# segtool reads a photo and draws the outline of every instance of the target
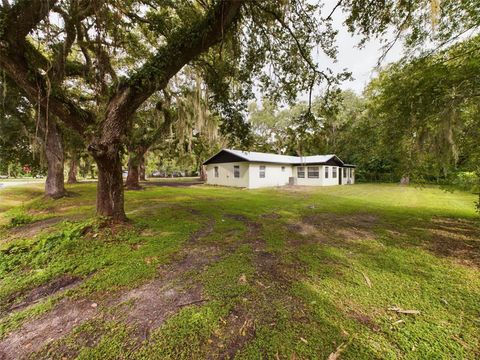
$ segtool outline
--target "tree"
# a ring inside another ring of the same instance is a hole
[[[478,84],[480,84],[480,58],[466,54],[473,54],[472,49],[480,49],[480,36],[455,45],[433,56],[417,58],[406,64],[398,63],[387,68],[369,87],[369,114],[377,120],[382,131],[380,135],[389,146],[391,153],[396,153],[402,176],[420,179],[446,177],[451,169],[456,167],[461,160],[465,163],[467,158],[474,158],[475,149],[467,145],[469,136],[477,134],[472,129],[479,125],[476,113],[473,109],[478,109]]]
[[[97,213],[120,221],[125,220],[120,152],[130,131],[132,115],[151,95],[165,88],[171,78],[187,64],[193,62],[204,68],[211,81],[214,77],[218,55],[208,50],[221,42],[220,53],[236,64],[228,69],[242,69],[236,73],[230,73],[229,77],[243,80],[249,74],[260,74],[268,62],[274,67],[275,76],[262,79],[266,90],[292,98],[300,91],[308,89],[320,81],[332,82],[332,77],[315,68],[308,50],[319,43],[328,55],[334,55],[332,43],[327,41],[334,32],[329,28],[320,28],[316,17],[311,16],[319,6],[296,1],[279,8],[277,2],[235,1],[218,0],[209,2],[202,1],[180,5],[159,0],[146,3],[137,1],[121,4],[115,2],[87,1],[30,0],[4,4],[0,10],[2,21],[0,25],[0,67],[24,92],[32,104],[38,105],[45,118],[56,117],[88,140],[88,148],[98,166]],[[62,23],[50,21],[53,12],[62,18]],[[215,77],[221,84],[226,80],[226,76]],[[120,78],[118,71],[129,74]],[[223,115],[233,115],[225,111]]]
[[[134,119],[135,124],[133,128],[132,134],[127,141],[127,149],[129,154],[128,167],[128,173],[125,185],[128,190],[137,190],[141,188],[139,183],[140,177],[140,167],[144,161],[144,157],[146,153],[155,143],[164,139],[169,135],[174,117],[173,111],[170,106],[170,96],[166,92],[163,99],[157,99],[157,104],[152,104],[142,111],[137,112]]]
[[[2,90],[0,109],[0,173],[12,176],[16,176],[20,174],[24,166],[28,167],[34,174],[42,171],[41,157],[42,153],[38,142],[35,136],[36,130],[36,121],[33,110],[27,99],[23,97],[19,89],[10,83],[6,84],[4,79],[2,86]]]

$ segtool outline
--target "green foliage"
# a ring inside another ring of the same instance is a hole
[[[4,76],[0,81],[1,94],[0,97],[0,175],[7,174],[14,177],[25,174],[24,167],[33,175],[37,174],[43,170],[39,146],[34,137],[36,125],[36,120],[34,116],[33,107],[23,95],[20,89],[9,79]]]

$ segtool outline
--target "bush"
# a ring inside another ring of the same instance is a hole
[[[475,172],[458,172],[452,180],[452,185],[462,190],[468,191],[475,192],[475,193],[480,191],[479,184],[479,179]]]

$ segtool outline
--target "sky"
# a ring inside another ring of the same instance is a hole
[[[382,53],[380,40],[376,39],[371,40],[365,44],[362,48],[357,47],[362,37],[351,35],[343,24],[345,20],[345,15],[338,8],[333,17],[333,24],[335,28],[340,30],[337,36],[338,54],[336,64],[328,59],[316,59],[320,66],[329,66],[335,71],[341,71],[345,68],[352,73],[354,80],[344,82],[341,87],[344,89],[353,89],[357,94],[361,94],[365,86],[375,75],[375,68]],[[402,47],[399,42],[389,51],[385,59],[382,61],[381,66],[400,59],[402,55]],[[325,5],[323,11],[326,15],[331,12],[338,0],[324,0]]]

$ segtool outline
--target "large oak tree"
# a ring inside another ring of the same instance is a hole
[[[44,118],[47,125],[58,119],[88,140],[88,148],[98,167],[97,213],[121,221],[125,219],[121,170],[121,152],[132,125],[132,115],[153,94],[165,88],[172,77],[178,74],[185,65],[194,63],[201,68],[206,79],[217,92],[221,110],[227,118],[232,116],[236,100],[228,97],[229,79],[236,79],[238,88],[251,83],[253,74],[259,75],[268,65],[271,76],[262,78],[263,89],[292,100],[298,91],[306,90],[322,80],[332,81],[331,73],[326,74],[317,69],[310,56],[310,48],[320,44],[328,56],[333,56],[332,28],[319,25],[320,15],[312,16],[320,8],[305,1],[292,1],[279,4],[275,1],[222,0],[210,1],[163,1],[39,0],[19,1],[11,3],[4,1],[0,11],[0,66],[39,110],[38,116]]]

